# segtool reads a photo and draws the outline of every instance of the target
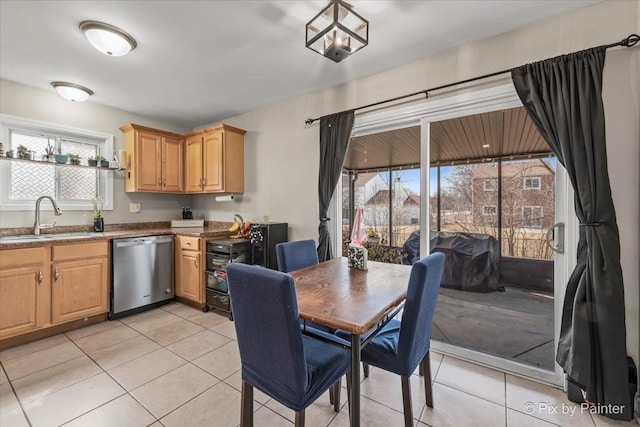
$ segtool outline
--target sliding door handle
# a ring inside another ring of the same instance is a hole
[[[555,224],[547,231],[546,235],[545,242],[549,248],[558,253],[563,254],[564,252],[564,236],[565,224],[561,222]],[[554,241],[555,245],[551,242]]]

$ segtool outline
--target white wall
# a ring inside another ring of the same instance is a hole
[[[115,136],[114,149],[123,148],[123,135],[118,127],[130,122],[178,133],[187,133],[190,129],[151,119],[121,110],[89,102],[77,103],[70,102],[62,98],[52,89],[48,91],[5,80],[0,80],[0,113],[15,116],[111,134]],[[156,195],[148,193],[124,193],[124,172],[108,172],[113,174],[114,210],[104,211],[105,224],[154,221],[164,221],[180,217],[181,206],[190,206],[193,197],[186,195]],[[34,219],[34,209],[27,211],[0,211],[0,227],[32,227]],[[55,218],[58,225],[92,224],[93,218],[90,211],[65,211],[62,216]],[[129,202],[141,204],[141,214],[129,213]],[[42,211],[42,222],[52,222],[53,214]]]
[[[248,220],[260,220],[265,213],[273,221],[287,221],[290,225],[290,240],[317,238],[318,216],[317,184],[319,125],[304,125],[304,118],[318,116],[472,77],[619,40],[630,34],[640,32],[638,1],[608,1],[538,23],[527,28],[461,47],[334,88],[295,98],[225,120],[228,124],[248,130],[245,139],[245,193],[240,201],[229,203],[217,203],[211,198],[194,198],[194,209],[208,219],[227,220],[235,212],[241,213]],[[607,141],[613,196],[621,232],[622,264],[625,283],[628,350],[636,361],[640,363],[639,322],[640,233],[639,228],[640,195],[638,189],[640,163],[639,70],[640,55],[637,48],[610,50],[607,56],[604,91],[607,127]]]

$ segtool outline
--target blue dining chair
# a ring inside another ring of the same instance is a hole
[[[276,245],[276,250],[277,262],[279,271],[286,273],[309,266],[318,264],[319,260],[314,239],[280,243]],[[330,401],[334,406],[335,411],[338,412],[340,403],[340,383],[338,382],[335,387],[330,389]],[[301,320],[301,325],[306,328],[311,328],[333,334],[335,329],[309,321]],[[368,367],[366,372],[368,376]]]
[[[346,349],[303,335],[300,326],[294,279],[288,274],[260,267],[237,263],[227,265],[227,277],[241,361],[242,388],[241,427],[253,426],[253,386],[296,412],[294,425],[304,427],[305,408],[312,404],[325,391],[339,382],[340,377],[350,371],[350,352]]]
[[[424,377],[426,403],[428,407],[433,408],[433,398],[431,378],[429,352],[432,323],[444,265],[445,255],[441,253],[433,253],[413,264],[408,284],[407,295],[401,320],[393,319],[380,330],[362,350],[361,355],[362,361],[368,364],[401,375],[405,426],[413,426],[412,407],[410,389],[410,377],[419,364]],[[346,339],[350,338],[345,332],[337,331],[337,335]]]
[[[319,263],[318,255],[316,250],[315,241],[310,239],[311,240],[306,240],[278,243],[276,247],[277,262],[279,271],[285,272],[285,273]]]

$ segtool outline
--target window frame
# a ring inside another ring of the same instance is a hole
[[[101,154],[106,157],[112,157],[106,153],[113,153],[114,145],[114,136],[110,134],[46,122],[8,115],[0,115],[0,140],[11,143],[11,133],[15,132],[30,135],[42,135],[80,142],[93,143],[97,145]],[[2,181],[0,188],[0,211],[33,211],[35,200],[13,200],[9,198],[11,193],[11,160],[1,160],[0,165],[0,174]],[[98,194],[104,201],[103,211],[113,210],[113,176],[110,171],[98,170]],[[89,211],[93,209],[91,201],[87,200],[70,200],[60,201],[56,200],[61,210],[74,211]],[[41,204],[42,210],[53,210],[51,204]],[[47,167],[63,167],[47,163]],[[55,182],[57,192],[59,189],[59,182]],[[9,146],[4,149],[9,150]]]
[[[490,192],[498,191],[498,179],[496,178],[485,178],[483,181],[483,191],[492,191]],[[487,187],[487,182],[493,182],[494,184],[493,186]]]
[[[544,207],[539,205],[534,206],[522,206],[522,221],[523,223],[521,227],[531,229],[542,229],[543,227],[544,211]],[[540,213],[538,217],[540,222],[540,226],[530,224],[530,220],[533,216],[534,209],[539,209]],[[528,217],[525,216],[525,209],[531,209],[531,215]]]
[[[497,206],[495,205],[483,205],[482,208],[482,215],[485,216],[497,216]],[[492,213],[486,213],[487,208],[493,208],[494,212]]]
[[[528,190],[540,190],[541,188],[541,177],[524,177],[523,180],[523,189]],[[527,180],[537,180],[537,186],[527,186]]]

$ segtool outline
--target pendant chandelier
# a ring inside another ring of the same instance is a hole
[[[353,6],[341,0],[331,0],[327,6],[310,21],[306,25],[306,46],[312,50],[334,61],[339,62],[368,44],[368,21],[353,11]]]

